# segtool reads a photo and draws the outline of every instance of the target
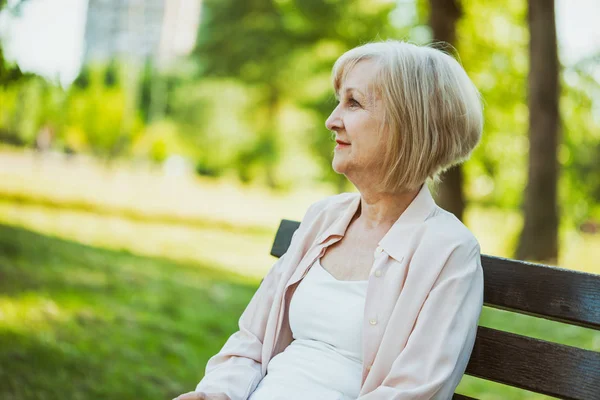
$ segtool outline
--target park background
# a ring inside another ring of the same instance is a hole
[[[452,171],[436,191],[440,202],[458,215],[480,240],[483,253],[543,262],[585,272],[600,274],[600,32],[597,27],[600,3],[591,0],[507,0],[23,0],[0,0],[0,399],[167,399],[192,389],[203,374],[206,362],[237,327],[237,319],[274,260],[268,253],[280,218],[299,220],[312,201],[353,188],[329,167],[334,144],[323,123],[336,104],[330,84],[330,66],[343,51],[367,41],[394,38],[422,44],[443,40],[454,45],[466,70],[484,96],[485,125],[482,143],[461,169]],[[485,308],[480,324],[600,352],[600,332]],[[458,392],[484,399],[541,399],[550,398],[465,376]],[[545,16],[538,25],[527,18],[531,14]]]

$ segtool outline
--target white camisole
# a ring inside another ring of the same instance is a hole
[[[348,400],[358,398],[362,376],[362,325],[368,281],[342,281],[335,278],[321,266],[318,259],[310,269],[295,291],[290,303],[289,320],[294,340],[285,350],[269,361],[267,373],[254,392],[250,395],[249,400]]]

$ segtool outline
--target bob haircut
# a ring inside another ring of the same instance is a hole
[[[334,89],[337,95],[348,73],[360,60],[373,60],[378,69],[369,89],[369,96],[382,96],[384,115],[380,128],[387,138],[382,157],[384,175],[381,181],[381,189],[387,192],[395,192],[416,189],[429,178],[438,181],[439,174],[444,170],[467,159],[480,140],[483,126],[482,102],[478,91],[461,66],[453,57],[438,49],[394,40],[370,43],[351,49],[338,58],[333,67],[332,76]]]

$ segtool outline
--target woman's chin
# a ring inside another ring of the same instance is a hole
[[[338,161],[337,163],[335,159],[334,159],[332,163],[332,168],[334,171],[335,172],[339,174],[344,174],[345,168],[345,167],[344,163]]]

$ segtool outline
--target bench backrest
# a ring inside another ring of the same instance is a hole
[[[476,342],[466,373],[473,376],[564,399],[600,399],[600,352],[559,344],[480,326],[478,330]],[[486,306],[594,329],[600,331],[600,275],[591,274],[542,265],[483,255],[482,264],[484,271],[484,302]],[[282,220],[271,250],[271,256],[280,257],[287,251],[293,234],[300,224],[296,221]],[[454,399],[471,399],[465,396],[455,395]]]

